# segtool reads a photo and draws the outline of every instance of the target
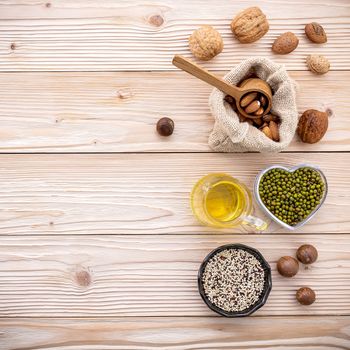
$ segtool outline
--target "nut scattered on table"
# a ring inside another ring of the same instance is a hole
[[[304,112],[300,118],[298,123],[297,132],[299,136],[303,142],[312,144],[318,142],[322,139],[326,132],[328,128],[328,115],[326,112],[322,112],[314,109],[309,109]]]
[[[198,59],[207,61],[211,59],[217,55],[222,51],[224,46],[222,38],[219,32],[212,27],[208,25],[204,25],[193,32],[189,39],[189,47],[193,55]]]
[[[299,269],[299,265],[298,261],[294,258],[290,256],[283,256],[278,260],[277,265],[277,269],[280,274],[285,277],[292,277],[296,275]]]
[[[162,136],[169,136],[173,133],[174,129],[174,121],[171,119],[167,117],[164,117],[158,120],[156,128],[158,133]]]
[[[306,60],[307,65],[310,71],[316,74],[322,75],[328,72],[330,68],[330,64],[328,60],[325,56],[319,55],[309,55]]]
[[[296,293],[296,298],[300,304],[308,306],[314,303],[316,299],[316,295],[314,291],[311,288],[307,287],[303,287],[299,289],[298,289]]]
[[[319,44],[328,42],[327,41],[327,37],[326,33],[324,29],[320,24],[316,22],[314,22],[307,24],[305,27],[305,33],[309,40],[315,43],[319,43]]]
[[[297,48],[299,41],[299,40],[294,33],[290,32],[286,32],[278,37],[274,42],[272,47],[272,51],[278,54],[287,54],[293,51]]]
[[[302,263],[307,265],[310,264],[314,263],[317,259],[318,257],[318,253],[317,249],[313,246],[309,244],[304,244],[298,248],[296,255],[298,260]]]
[[[269,29],[269,24],[264,13],[257,7],[250,7],[238,13],[231,23],[231,29],[237,39],[242,43],[251,43],[257,41],[267,33]]]

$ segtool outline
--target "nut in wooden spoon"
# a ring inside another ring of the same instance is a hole
[[[232,96],[235,100],[238,112],[245,117],[252,119],[260,118],[271,110],[272,103],[272,92],[270,86],[264,81],[258,78],[249,79],[243,86],[239,87],[230,84],[197,65],[184,57],[180,55],[175,55],[172,62],[175,66],[219,89],[226,94]]]

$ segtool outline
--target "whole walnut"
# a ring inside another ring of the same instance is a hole
[[[269,24],[264,13],[257,7],[250,7],[237,14],[237,16],[232,20],[231,25],[231,29],[234,34],[238,40],[242,43],[251,43],[257,41],[267,33],[269,29]]]
[[[297,128],[297,132],[303,142],[312,144],[320,141],[325,134],[328,128],[328,115],[327,113],[312,109],[309,109],[304,112],[299,120],[298,126]]]
[[[193,32],[189,39],[189,47],[192,53],[196,58],[207,61],[211,59],[220,53],[223,49],[224,44],[221,36],[219,32],[212,27],[208,25],[204,25]]]

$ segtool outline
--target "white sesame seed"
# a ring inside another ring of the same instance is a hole
[[[264,288],[265,272],[260,262],[250,253],[242,249],[227,249],[222,251],[211,258],[206,265],[203,273],[202,280],[205,293],[211,303],[223,310],[229,312],[236,311],[242,311],[248,308],[258,302]]]

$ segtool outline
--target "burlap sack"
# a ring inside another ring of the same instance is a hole
[[[280,142],[274,142],[267,137],[258,129],[244,122],[240,123],[237,115],[229,104],[224,101],[225,94],[217,89],[213,89],[209,101],[210,108],[215,120],[214,128],[209,137],[209,145],[213,150],[221,152],[243,152],[247,151],[268,152],[279,152],[287,148],[293,137],[297,126],[298,120],[296,101],[296,84],[288,75],[284,66],[275,63],[267,58],[258,57],[248,59],[239,64],[224,77],[224,79],[234,85],[238,84],[241,80],[253,73],[265,81],[271,86],[274,94],[271,113],[279,116],[281,120],[279,131],[280,133]]]

